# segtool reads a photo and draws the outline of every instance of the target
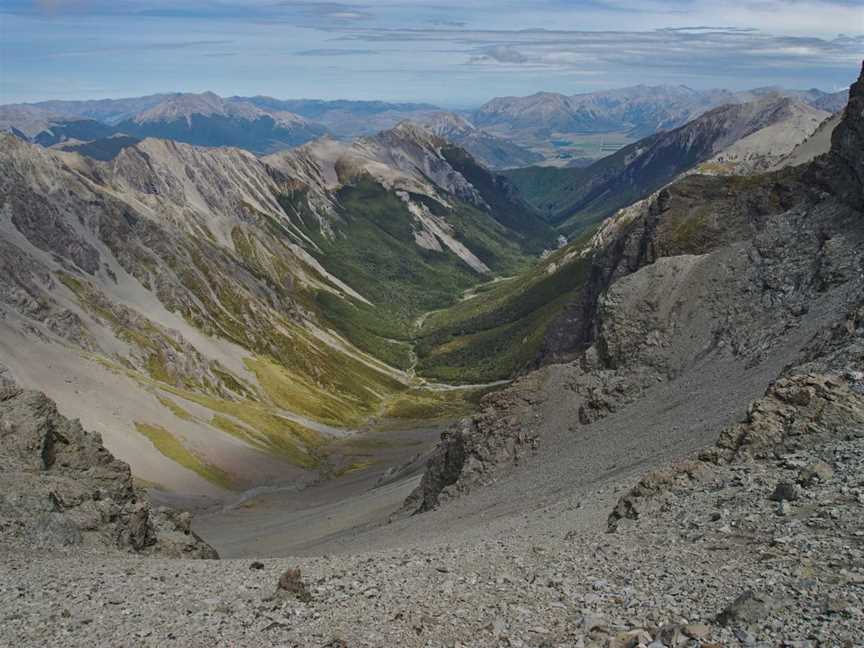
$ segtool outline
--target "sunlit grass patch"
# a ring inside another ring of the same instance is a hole
[[[136,430],[147,438],[161,454],[178,464],[194,472],[208,481],[221,487],[230,490],[234,489],[233,480],[229,474],[217,466],[208,463],[196,454],[185,447],[178,438],[162,426],[135,421],[134,423]]]
[[[156,398],[162,405],[168,409],[178,418],[185,421],[194,421],[195,417],[172,399],[157,394]]]

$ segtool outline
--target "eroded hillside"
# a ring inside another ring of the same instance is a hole
[[[107,162],[43,149],[7,135],[2,139],[2,334],[3,360],[22,383],[40,388],[57,400],[62,410],[104,434],[109,448],[132,463],[137,476],[180,491],[213,495],[275,480],[307,480],[322,471],[353,466],[350,450],[330,466],[329,443],[373,418],[422,412],[433,417],[464,410],[467,392],[431,392],[414,376],[413,321],[425,311],[451,304],[462,291],[494,274],[516,271],[551,238],[547,227],[499,181],[465,157],[451,164],[452,149],[426,132],[405,127],[351,145],[325,141],[263,160],[238,149],[205,149],[153,138],[125,147]]]

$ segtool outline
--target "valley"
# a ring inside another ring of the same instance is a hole
[[[830,48],[832,80],[860,38],[778,37],[747,27],[668,27],[642,32],[598,32],[592,25],[608,8],[593,6],[578,30],[548,19],[576,16],[552,5],[515,15],[507,3],[488,11],[481,29],[445,19],[455,8],[293,2],[218,7],[218,34],[201,6],[134,12],[145,27],[128,38],[155,60],[176,50],[201,77],[172,62],[163,90],[182,77],[197,91],[224,75],[215,92],[164,92],[143,82],[122,99],[92,99],[97,89],[59,95],[61,88],[0,106],[0,638],[17,646],[288,646],[292,648],[854,648],[864,640],[864,69],[855,51],[856,82],[803,91],[763,85],[769,73],[790,84],[815,77],[794,58]],[[150,26],[176,20],[200,42],[148,41]],[[468,81],[483,77],[491,99],[456,107]],[[262,36],[250,69],[236,25]],[[0,9],[0,20],[36,21],[49,33],[54,20]],[[622,83],[591,70],[600,59],[613,68],[627,62]],[[126,5],[98,13],[82,5],[81,15],[111,24]],[[372,94],[386,59],[387,101]],[[560,92],[534,92],[541,69]],[[706,72],[719,47],[730,69]],[[294,99],[313,80],[323,99]],[[126,49],[104,48],[105,69]],[[421,85],[448,109],[422,100]],[[712,86],[739,73],[731,90]],[[358,80],[335,84],[347,68]],[[432,64],[447,60],[452,77]]]

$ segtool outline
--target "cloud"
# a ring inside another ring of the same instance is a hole
[[[641,31],[503,30],[372,29],[355,32],[350,38],[370,42],[456,43],[466,49],[464,64],[488,68],[496,65],[512,69],[523,67],[527,69],[569,70],[582,73],[627,69],[631,72],[643,68],[665,69],[700,76],[771,70],[854,66],[859,62],[864,48],[864,36],[839,36],[830,40],[817,37],[777,36],[752,29],[695,27]]]
[[[323,48],[319,49],[304,50],[296,52],[295,55],[300,56],[335,56],[333,57],[344,56],[371,55],[380,53],[378,50],[370,49],[332,49]]]
[[[540,90],[582,91],[642,83],[684,83],[697,87],[742,88],[773,84],[829,88],[845,84],[856,75],[864,50],[863,0],[561,0],[0,0],[0,20],[6,28],[0,41],[0,59],[6,64],[0,91],[22,97],[58,92],[57,88],[92,88],[95,79],[107,94],[150,91],[207,83],[229,95],[239,91],[352,97],[402,99],[466,105],[501,94],[530,94]],[[74,66],[57,64],[62,56],[76,57]],[[225,65],[215,65],[217,58],[230,56]],[[181,66],[176,52],[185,49]]]
[[[118,43],[109,45],[59,51],[51,56],[57,57],[85,55],[118,52],[177,50],[181,50],[201,47],[220,46],[233,44],[234,40],[198,40],[195,41],[136,42]]]
[[[498,45],[484,48],[481,55],[472,57],[471,62],[477,62],[494,61],[502,63],[515,63],[517,64],[530,62],[527,57],[513,47],[504,45]]]
[[[332,2],[305,2],[301,0],[283,0],[273,5],[273,7],[288,8],[309,16],[328,19],[340,22],[350,22],[370,20],[373,16],[367,6]]]
[[[466,26],[468,22],[453,20],[432,19],[434,20],[428,20],[427,23],[437,27],[462,28]]]

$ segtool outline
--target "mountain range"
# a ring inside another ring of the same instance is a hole
[[[584,168],[561,168],[535,167],[513,170],[508,174],[528,201],[547,215],[548,220],[568,235],[578,234],[581,229],[648,195],[694,167],[701,172],[745,173],[770,168],[808,137],[830,114],[794,99],[769,94],[753,102],[727,104],[704,113],[683,126],[644,138]]]
[[[736,93],[720,90],[698,91],[682,86],[637,86],[618,90],[569,96],[552,93],[494,99],[473,111],[447,112],[428,104],[359,101],[283,100],[263,96],[222,98],[210,92],[199,94],[168,93],[116,100],[56,101],[0,106],[0,128],[43,145],[70,148],[91,145],[81,151],[108,158],[129,140],[99,141],[114,136],[141,138],[160,137],[205,146],[236,146],[262,155],[301,144],[326,134],[343,139],[371,135],[406,120],[421,124],[466,150],[487,167],[499,169],[520,167],[543,161],[557,165],[586,165],[586,161],[602,157],[644,136],[680,126],[705,111],[725,103],[743,103],[770,96],[785,96],[834,113],[843,105],[845,94],[765,88]]]
[[[707,111],[678,128],[650,135],[571,185],[549,185],[567,208],[549,222],[527,204],[507,177],[490,172],[464,150],[410,121],[350,142],[325,137],[268,156],[152,138],[131,142],[106,161],[29,142],[17,134],[0,135],[0,562],[4,634],[17,644],[354,645],[664,646],[855,645],[861,628],[864,498],[864,68],[840,117],[774,93]],[[562,228],[573,227],[573,241],[560,242]],[[196,521],[175,506],[196,506]],[[537,184],[530,198],[546,205]]]

